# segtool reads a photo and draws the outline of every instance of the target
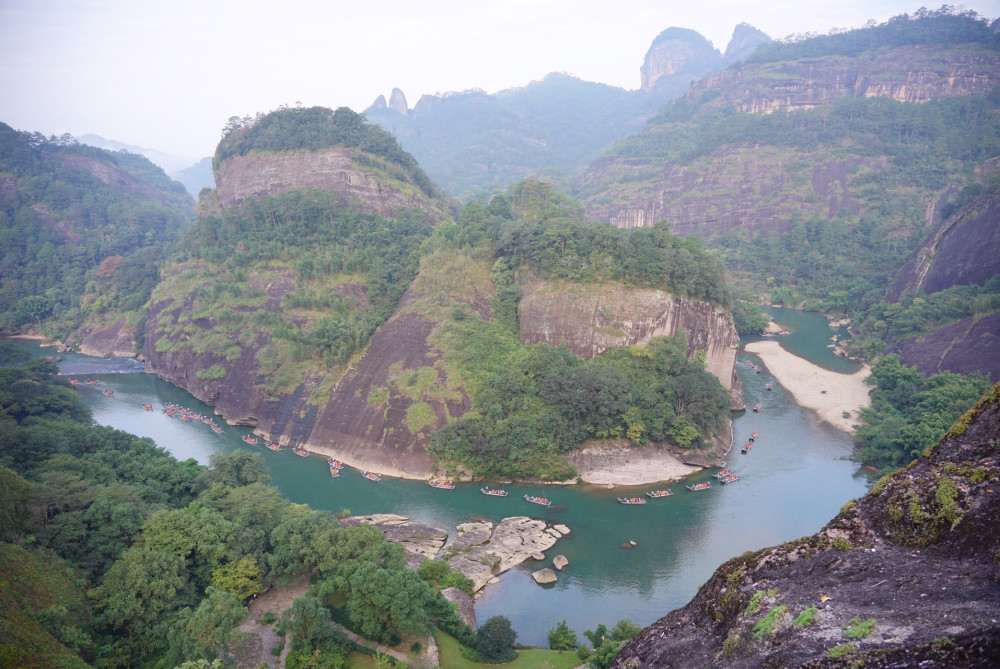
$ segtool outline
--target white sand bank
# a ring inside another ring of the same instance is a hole
[[[863,382],[871,373],[867,366],[852,374],[834,372],[820,367],[787,351],[776,341],[756,341],[746,344],[745,350],[758,356],[780,384],[791,393],[799,405],[817,412],[822,419],[839,429],[853,433],[853,426],[857,421],[856,410],[870,405],[869,392],[872,388]],[[848,419],[843,416],[844,411],[851,412]]]

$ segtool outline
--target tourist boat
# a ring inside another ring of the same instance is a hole
[[[331,457],[327,460],[331,468],[340,469],[343,467],[343,463]]]
[[[731,470],[727,468],[720,471],[712,475],[716,478],[720,479],[724,478],[732,474]]]
[[[502,497],[506,497],[508,495],[507,491],[503,489],[499,489],[481,488],[481,493],[486,495]]]
[[[69,382],[70,384],[75,385],[79,382],[78,381],[77,379],[70,379]]]
[[[749,439],[749,441],[753,442],[758,438],[759,434],[757,431],[753,431]]]
[[[552,502],[543,497],[531,496],[525,494],[523,498],[527,501],[544,506],[551,506]]]
[[[224,431],[223,430],[220,426],[216,425],[212,425],[212,429],[215,433],[220,434]]]
[[[428,482],[431,487],[442,489],[451,490],[455,489],[455,484],[451,481],[428,480]]]
[[[113,391],[109,390],[105,390],[103,391],[102,391],[104,395],[109,396],[113,396]]]
[[[666,489],[664,490],[658,490],[647,492],[646,495],[651,498],[658,498],[673,495],[672,489]]]
[[[332,462],[329,464],[329,468],[331,476],[335,478],[340,477],[340,466],[335,466]]]
[[[280,444],[274,442],[266,441],[265,446],[269,449],[276,452],[281,450]]]
[[[750,451],[753,445],[753,442],[747,442],[741,450],[741,453],[745,454],[749,451]]]
[[[297,455],[301,457],[309,457],[310,453],[309,451],[300,447],[296,446],[291,450]]]
[[[627,505],[640,504],[645,504],[647,503],[645,499],[641,497],[621,498],[619,496],[618,501],[619,503]]]
[[[727,484],[738,481],[740,477],[736,474],[730,474],[730,475],[721,479],[722,484]]]
[[[240,438],[246,443],[251,444],[257,444],[258,440],[255,438],[249,435],[244,435]]]
[[[759,412],[762,406],[762,404],[758,402],[753,407],[753,412]]]
[[[772,386],[771,382],[767,382],[765,386],[765,388],[767,391],[771,391],[772,390]]]
[[[698,491],[702,490],[709,489],[711,486],[710,482],[704,482],[700,483],[686,486],[689,490],[694,491]]]
[[[148,411],[152,411],[152,405],[148,403],[141,404],[141,408]]]
[[[97,385],[98,381],[97,380],[93,380],[89,379],[84,382],[88,385]]]
[[[361,471],[361,475],[367,479],[376,482],[381,481],[381,475],[378,473],[367,471]]]

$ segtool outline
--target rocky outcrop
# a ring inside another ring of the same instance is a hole
[[[723,56],[723,63],[728,66],[749,56],[761,45],[773,41],[766,34],[747,23],[740,23],[734,29],[732,37]]]
[[[730,393],[731,405],[734,409],[744,408],[741,383],[736,373],[736,357],[739,346],[739,338],[731,317],[726,311],[709,303],[677,297],[661,290],[633,288],[612,284],[582,285],[535,279],[523,287],[519,311],[522,344],[545,342],[554,346],[565,344],[576,355],[589,359],[611,348],[645,344],[654,336],[669,336],[680,330],[687,332],[689,357],[704,351],[706,367]]]
[[[458,538],[444,552],[451,568],[462,573],[473,581],[475,591],[480,590],[496,576],[523,562],[535,554],[549,549],[562,537],[568,534],[568,528],[562,527],[558,529],[541,520],[521,516],[502,519],[493,529],[492,523],[469,523],[459,526]]]
[[[339,522],[345,526],[364,524],[376,526],[383,531],[386,540],[401,545],[407,553],[407,566],[412,569],[418,568],[424,559],[437,557],[447,540],[449,534],[446,530],[415,522],[410,521],[408,517],[395,514],[375,514],[364,516],[350,517]]]
[[[940,328],[934,332],[896,342],[892,346],[892,350],[899,354],[903,363],[915,367],[922,373],[926,375],[947,371],[965,375],[975,372],[989,375],[991,379],[1000,379],[1000,313],[994,313],[984,316],[967,318]]]
[[[135,328],[127,325],[125,319],[121,318],[110,325],[102,327],[97,325],[81,327],[68,338],[66,344],[69,348],[85,355],[97,357],[131,357],[136,355],[138,347],[135,337]]]
[[[721,65],[721,56],[708,40],[695,31],[671,26],[656,37],[647,52],[640,70],[642,90],[647,91],[654,89],[661,78],[670,77],[676,79],[678,75],[686,75],[687,81],[695,81],[705,74],[718,69]]]
[[[429,221],[436,222],[452,213],[448,207],[456,207],[454,203],[431,199],[412,186],[392,185],[385,179],[361,168],[354,161],[357,151],[341,147],[333,147],[322,151],[296,151],[238,156],[226,160],[220,167],[216,175],[218,198],[223,207],[237,206],[250,197],[272,196],[291,191],[315,188],[340,194],[345,204],[355,202],[365,211],[372,212],[386,218],[394,218],[398,208],[423,210]]]
[[[688,604],[650,625],[623,648],[612,667],[799,667],[838,666],[893,667],[988,667],[1000,664],[1000,592],[997,559],[1000,549],[1000,451],[996,438],[1000,431],[1000,384],[920,460],[878,482],[866,496],[846,506],[820,533],[779,546],[746,553],[722,565]]]
[[[545,585],[557,582],[558,580],[557,576],[553,570],[549,568],[543,568],[543,569],[533,572],[532,577],[537,584]]]
[[[455,605],[456,610],[460,618],[474,630],[478,628],[477,624],[473,599],[463,591],[457,588],[451,587],[441,591],[444,598]]]
[[[608,443],[585,443],[583,447],[566,454],[567,461],[573,465],[583,482],[600,485],[640,485],[665,481],[678,480],[706,466],[720,465],[721,460],[714,459],[709,463],[700,463],[696,465],[686,465],[681,459],[685,455],[662,446],[636,446],[624,440]],[[728,450],[732,442],[731,434],[722,451]]]
[[[982,285],[1000,273],[1000,188],[994,188],[991,192],[964,206],[938,228],[901,270],[887,291],[887,299],[893,303],[907,290],[919,289],[927,293],[933,293],[957,285]]]
[[[553,566],[556,570],[563,571],[569,564],[568,559],[563,555],[557,555],[553,560]]]
[[[406,98],[403,92],[398,88],[393,88],[388,104],[389,109],[401,115],[406,116],[408,113],[408,106]]]

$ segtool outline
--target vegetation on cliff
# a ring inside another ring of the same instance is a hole
[[[0,558],[6,578],[0,589],[0,662],[7,666],[135,666],[161,662],[170,667],[189,660],[239,657],[249,640],[235,628],[246,616],[245,601],[282,576],[316,575],[310,595],[296,600],[281,625],[293,633],[296,661],[342,662],[350,646],[330,624],[331,617],[367,637],[383,641],[428,630],[431,618],[466,644],[475,639],[438,591],[405,566],[402,547],[386,542],[381,532],[372,526],[340,527],[334,515],[287,503],[268,483],[270,478],[260,457],[246,452],[215,456],[207,469],[191,460],[179,462],[147,439],[90,424],[89,412],[51,363],[42,360],[0,368],[0,482],[5,492],[0,509]]]
[[[223,135],[213,159],[213,167],[216,173],[225,161],[233,157],[262,152],[275,152],[305,150],[316,151],[336,146],[357,149],[359,153],[354,160],[360,166],[377,169],[384,169],[401,181],[413,183],[430,198],[438,197],[437,189],[411,155],[403,150],[391,134],[377,126],[366,123],[364,116],[343,107],[334,111],[321,107],[305,108],[282,108],[273,112],[245,118],[231,117],[223,130]]]
[[[40,330],[52,338],[63,338],[86,321],[106,320],[126,316],[127,326],[140,333],[141,309],[159,278],[159,267],[183,233],[194,206],[181,185],[169,180],[163,172],[141,156],[121,152],[115,153],[78,144],[71,137],[47,138],[37,133],[20,132],[0,123],[0,180],[4,191],[0,204],[0,329],[18,332]]]

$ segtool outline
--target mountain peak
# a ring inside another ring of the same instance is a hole
[[[760,45],[772,41],[770,37],[750,24],[743,22],[736,26],[723,58],[724,64],[728,65],[749,56]]]
[[[693,30],[675,27],[669,27],[655,38],[646,54],[641,70],[641,89],[650,92],[661,80],[674,81],[679,78],[684,80],[685,85],[709,72],[718,70],[721,66],[721,55],[705,37]]]

